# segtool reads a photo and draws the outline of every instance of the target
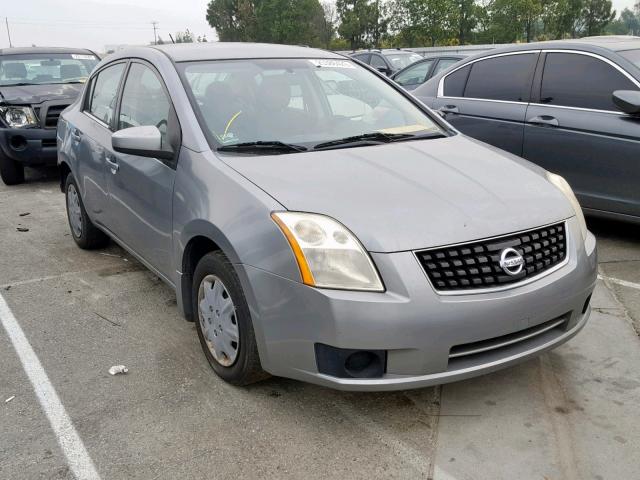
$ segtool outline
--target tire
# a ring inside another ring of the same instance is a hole
[[[6,185],[15,185],[24,183],[25,179],[24,166],[20,163],[1,154],[0,155],[0,177]]]
[[[77,245],[82,249],[90,250],[100,248],[106,246],[109,242],[109,237],[92,223],[87,214],[85,209],[75,180],[72,174],[66,176],[65,185],[65,195],[68,221],[72,237]]]
[[[193,308],[196,313],[196,327],[203,351],[211,367],[220,378],[233,385],[244,386],[270,377],[261,367],[252,321],[246,300],[238,278],[232,265],[222,252],[216,251],[206,254],[197,264],[193,278],[192,296]],[[234,346],[233,338],[237,339]],[[202,300],[203,309],[200,305]]]

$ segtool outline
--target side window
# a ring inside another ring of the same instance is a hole
[[[444,96],[455,97],[462,97],[464,93],[465,88],[471,67],[470,65],[467,65],[446,76],[444,80],[444,90],[443,92]]]
[[[459,62],[461,60],[457,59],[440,59],[434,70],[433,75],[434,76],[440,72],[445,70],[451,66]]]
[[[156,126],[161,131],[164,146],[166,140],[171,105],[164,90],[163,85],[157,75],[148,67],[139,63],[132,63],[124,86],[117,128],[118,130],[136,126]]]
[[[371,57],[370,65],[375,68],[380,68],[378,67],[387,68],[387,65],[385,61],[381,56],[376,54],[372,54]]]
[[[433,60],[428,60],[413,66],[409,68],[400,74],[394,80],[401,85],[415,85],[422,84],[427,78],[427,76],[433,63]]]
[[[585,55],[568,53],[547,53],[541,87],[540,102],[546,104],[605,110],[618,111],[612,100],[612,93],[616,90],[635,90],[639,88],[620,72],[602,60]]]
[[[115,65],[108,67],[99,72],[92,82],[92,90],[87,110],[94,116],[110,126],[113,118],[117,101],[117,94],[118,88],[125,64],[120,63]]]
[[[475,62],[472,66],[464,93],[464,97],[495,100],[527,102],[529,98],[530,87],[537,57],[535,53],[509,55],[491,58]]]
[[[370,59],[371,55],[369,54],[356,54],[358,55],[353,55],[353,59],[354,58],[364,63],[369,64],[370,64]]]

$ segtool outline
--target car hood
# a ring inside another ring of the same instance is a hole
[[[367,250],[374,252],[396,252],[445,245],[500,235],[548,224],[574,215],[573,209],[562,193],[545,179],[544,170],[522,159],[462,135],[447,138],[404,142],[367,147],[267,156],[221,156],[222,160],[273,197],[288,210],[320,213],[335,218],[356,234]]]
[[[17,104],[38,104],[45,101],[69,99],[74,100],[82,90],[84,86],[83,84],[43,84],[41,85],[9,86],[0,86],[0,100],[6,103]]]

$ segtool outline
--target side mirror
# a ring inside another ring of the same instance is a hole
[[[112,147],[116,152],[140,156],[157,158],[169,160],[173,158],[175,152],[162,148],[162,134],[156,126],[140,126],[122,129],[112,134]]]
[[[628,114],[633,115],[640,115],[640,91],[626,90],[618,90],[613,92],[613,96],[612,96],[614,104],[622,111]]]
[[[389,74],[390,76],[391,72],[389,68],[384,66],[379,66],[375,67],[377,71],[378,71],[388,76]]]

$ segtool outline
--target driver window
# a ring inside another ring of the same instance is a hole
[[[166,141],[168,122],[171,105],[158,76],[147,66],[137,63],[133,63],[128,74],[123,92],[118,123],[118,130],[138,126],[156,126],[161,132],[164,145]]]
[[[433,63],[433,60],[427,60],[406,70],[400,74],[394,80],[401,85],[418,85],[424,83]]]

